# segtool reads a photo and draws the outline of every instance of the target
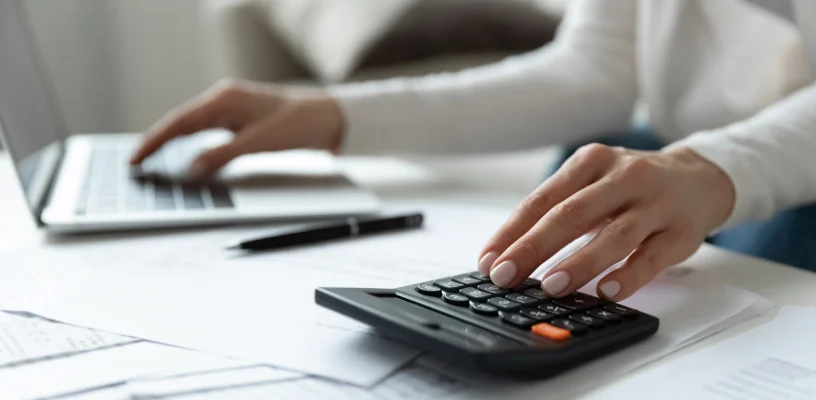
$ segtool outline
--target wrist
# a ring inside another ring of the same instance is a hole
[[[711,207],[707,207],[710,213],[707,217],[709,231],[713,231],[724,224],[729,218],[733,212],[736,200],[736,190],[733,182],[723,169],[688,147],[677,147],[662,152],[691,174],[702,187],[705,199]]]
[[[345,119],[337,100],[327,95],[323,95],[309,100],[312,118],[319,124],[319,129],[325,149],[335,154],[339,154],[342,148],[345,137],[346,127]]]

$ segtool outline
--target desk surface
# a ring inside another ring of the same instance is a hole
[[[515,206],[535,185],[534,176],[512,187],[502,187],[499,192],[488,182],[481,182],[473,177],[484,176],[465,163],[448,163],[436,161],[418,163],[410,163],[391,158],[345,158],[341,161],[351,177],[360,184],[368,188],[387,202],[402,201],[436,201],[508,207]],[[732,253],[705,245],[693,257],[692,262],[720,281],[755,292],[779,305],[807,305],[816,306],[816,274],[790,267]],[[44,240],[44,234],[38,230],[27,210],[21,194],[16,183],[8,157],[0,151],[0,240],[0,252],[36,246]],[[765,321],[758,319],[723,332],[662,360],[657,363],[669,362],[676,357],[728,338]]]

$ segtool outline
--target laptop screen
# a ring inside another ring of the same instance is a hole
[[[52,104],[49,89],[36,50],[33,36],[21,1],[15,0],[1,0],[0,5],[0,129],[5,147],[13,160],[29,205],[33,209],[38,206],[46,193],[48,184],[60,158],[62,150],[61,138],[64,134],[64,127]]]

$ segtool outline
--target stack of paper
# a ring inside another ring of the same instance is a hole
[[[807,400],[816,399],[816,341],[813,336],[816,331],[816,307],[791,307],[783,307],[772,321],[725,341],[682,357],[674,362],[646,371],[620,383],[585,398],[589,400],[601,400],[624,397],[636,391],[642,398],[667,399],[729,400],[734,399],[774,399]]]
[[[771,305],[747,291],[713,283],[694,268],[680,267],[671,270],[625,303],[661,318],[661,329],[654,338],[553,380],[528,385],[510,384],[492,379],[481,379],[474,386],[473,375],[424,359],[411,363],[418,351],[377,334],[368,327],[316,306],[312,298],[316,286],[394,287],[475,269],[475,257],[486,239],[506,218],[507,211],[480,208],[419,205],[426,215],[425,229],[260,255],[244,255],[223,251],[224,244],[238,237],[257,235],[258,228],[224,229],[191,234],[170,234],[102,243],[76,243],[50,247],[36,253],[6,256],[0,272],[0,309],[26,311],[58,321],[244,361],[238,362],[208,361],[209,365],[167,368],[169,363],[156,361],[165,372],[157,375],[145,368],[97,379],[97,386],[129,381],[117,390],[145,398],[191,398],[195,396],[251,396],[283,398],[315,398],[324,391],[339,391],[355,398],[367,393],[379,398],[462,396],[473,398],[512,394],[517,398],[564,395],[631,370],[705,336],[757,315]],[[145,342],[132,345],[159,346],[162,357],[195,353]],[[49,392],[86,390],[93,382],[49,388]],[[114,349],[103,349],[85,355],[103,358]]]

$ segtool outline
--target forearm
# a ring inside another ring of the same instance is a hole
[[[604,2],[578,2],[570,11],[555,42],[548,47],[495,64],[456,73],[349,85],[332,88],[331,93],[337,98],[346,118],[346,149],[357,152],[462,152],[511,150],[578,140],[625,127],[628,123],[637,94],[634,56],[635,2],[625,1],[609,5]]]
[[[733,212],[724,227],[729,227],[744,221],[769,218],[776,211],[816,201],[816,130],[816,84],[802,89],[785,99],[769,107],[750,119],[715,130],[702,132],[675,143],[671,147],[689,147],[718,166],[732,179],[736,192],[736,201]]]

